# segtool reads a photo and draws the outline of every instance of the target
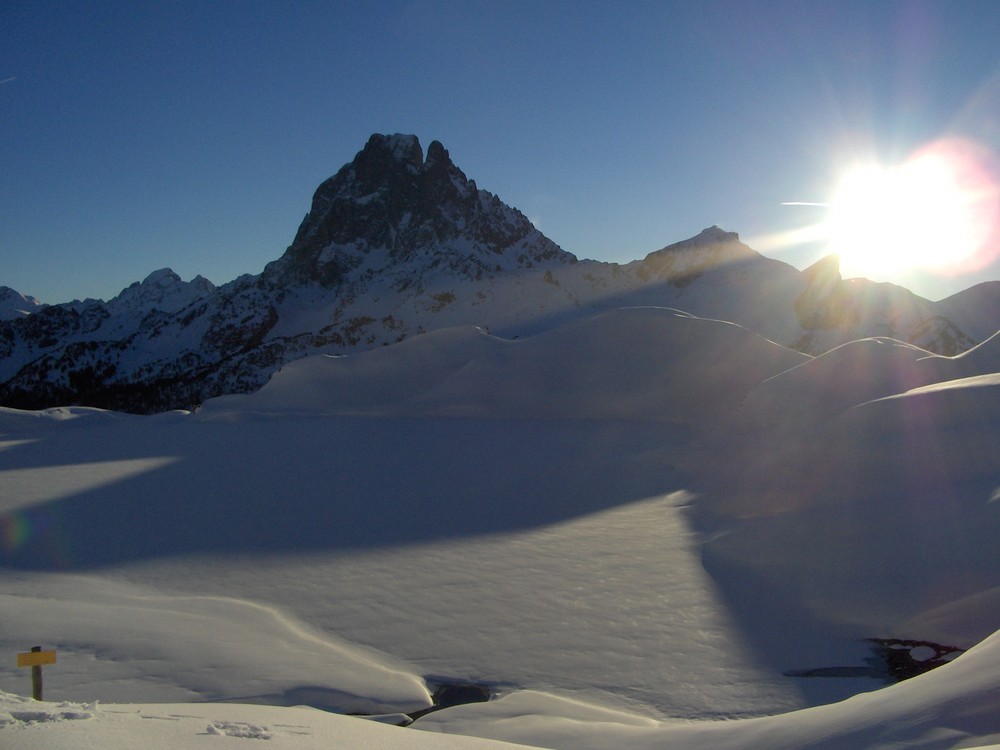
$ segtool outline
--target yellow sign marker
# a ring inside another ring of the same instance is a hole
[[[32,651],[32,652],[17,653],[17,668],[38,666],[56,663],[56,651]]]

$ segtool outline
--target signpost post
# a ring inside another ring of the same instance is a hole
[[[42,695],[42,665],[56,663],[56,651],[42,651],[41,646],[33,646],[30,652],[18,653],[17,658],[17,664],[18,668],[31,667],[32,689],[32,697],[39,701],[43,700]]]

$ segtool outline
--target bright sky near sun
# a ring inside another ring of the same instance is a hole
[[[86,297],[109,298],[157,268],[170,267],[187,280],[200,273],[218,284],[261,269],[289,245],[318,184],[354,157],[372,132],[414,132],[424,145],[439,139],[470,178],[526,214],[548,236],[578,257],[627,262],[718,223],[760,251],[802,267],[838,247],[846,275],[857,273],[898,282],[937,299],[986,279],[1000,279],[1000,265],[963,244],[1000,244],[989,218],[996,214],[1000,125],[1000,12],[996,0],[952,2],[510,2],[215,2],[127,3],[6,0],[0,10],[0,283],[51,303]],[[895,246],[894,256],[856,249],[872,234]],[[928,218],[943,204],[950,219]]]

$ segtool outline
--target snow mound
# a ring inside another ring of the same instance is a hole
[[[699,318],[664,308],[626,308],[604,313],[526,339],[502,340],[470,327],[437,331],[382,349],[344,357],[309,358],[284,367],[258,394],[209,400],[202,409],[205,414],[236,411],[294,412],[508,418],[648,420],[693,423],[733,410],[747,391],[763,379],[802,362],[807,357],[777,345],[735,324]]]
[[[888,338],[868,338],[850,342],[763,381],[749,393],[742,407],[742,423],[757,429],[781,424],[785,428],[800,429],[803,423],[816,423],[855,405],[878,398],[898,393],[942,379],[951,367],[954,372],[954,360],[936,355],[912,345]]]
[[[273,606],[227,597],[165,596],[141,587],[110,583],[94,577],[74,576],[60,579],[31,578],[29,582],[7,588],[0,596],[0,606],[8,615],[0,642],[6,651],[16,651],[19,637],[59,644],[58,680],[54,686],[64,694],[92,692],[106,702],[128,700],[133,692],[130,680],[144,680],[144,697],[169,701],[193,698],[283,705],[302,701],[307,692],[313,705],[345,713],[386,713],[417,710],[432,705],[425,682],[377,652],[346,643],[332,635],[315,630]],[[25,681],[24,670],[0,670],[0,688],[9,690]],[[116,627],[118,622],[129,622],[126,632]],[[88,718],[58,713],[55,718]],[[23,721],[27,715],[22,711],[13,717]],[[170,664],[169,674],[162,673],[165,664]]]
[[[315,356],[303,358],[285,366],[258,392],[245,395],[224,396],[206,401],[201,410],[202,415],[237,412],[304,413],[366,413],[387,405],[394,407],[432,389],[474,359],[503,346],[505,342],[490,336],[477,327],[470,326],[433,331],[408,339],[396,345],[349,356]]]
[[[874,693],[859,695],[840,703],[770,717],[720,722],[657,722],[549,696],[518,692],[494,702],[458,707],[420,719],[414,726],[425,730],[473,735],[566,750],[605,750],[612,747],[655,750],[664,747],[705,750],[795,750],[806,747],[822,750],[886,750],[903,747],[949,748],[994,746],[1000,739],[1000,725],[995,718],[995,704],[1000,695],[1000,634],[996,634],[976,648],[947,665],[925,675]]]
[[[697,506],[709,540],[705,546],[706,562],[729,592],[734,607],[759,627],[763,623],[752,599],[739,588],[763,585],[778,601],[805,601],[813,616],[872,633],[925,638],[919,627],[908,631],[905,623],[937,623],[933,634],[941,642],[970,646],[997,629],[996,606],[976,595],[1000,586],[995,540],[1000,531],[1000,504],[994,502],[1000,483],[1000,375],[992,373],[949,379],[973,369],[961,358],[937,357],[894,341],[869,339],[844,346],[764,382],[747,397],[741,430],[717,437],[714,451],[738,458],[720,466]],[[958,607],[969,617],[965,622],[930,618],[930,612]]]

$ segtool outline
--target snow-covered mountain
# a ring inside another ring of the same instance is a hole
[[[754,252],[733,233],[714,227],[625,265],[578,260],[545,237],[522,214],[466,177],[439,142],[431,142],[425,157],[416,136],[374,134],[357,156],[317,189],[310,209],[287,251],[260,272],[217,287],[200,277],[186,283],[164,268],[107,302],[92,300],[42,307],[16,303],[12,309],[30,308],[0,321],[0,403],[25,409],[80,403],[141,413],[195,405],[217,395],[256,391],[282,366],[307,354],[352,352],[382,346],[436,329],[472,324],[507,339],[533,334],[597,312],[625,306],[658,305],[739,324],[785,346],[813,355],[866,336],[889,336],[940,354],[954,355],[979,343],[1000,328],[1000,285],[985,285],[934,304],[896,286],[841,278],[836,258],[827,258],[803,272]]]
[[[24,295],[8,287],[0,286],[0,320],[7,320],[24,317],[47,307],[34,297]]]
[[[150,274],[144,281],[134,283],[124,290],[107,305],[111,315],[127,319],[141,320],[154,311],[162,313],[174,313],[211,294],[215,289],[214,284],[199,275],[190,282],[185,282],[170,269],[161,269]]]

